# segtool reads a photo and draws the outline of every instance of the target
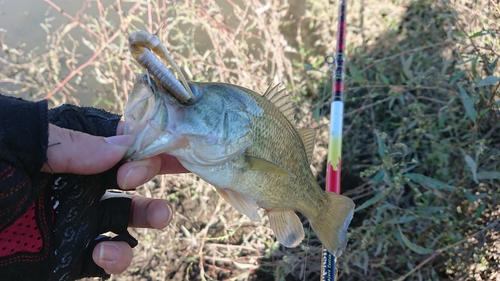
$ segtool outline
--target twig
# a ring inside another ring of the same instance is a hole
[[[151,3],[152,2],[148,1],[147,6],[147,10],[148,26],[149,30],[147,30],[151,33],[153,32],[153,28],[152,23],[153,25],[152,14],[152,10]]]
[[[367,108],[369,107],[365,107],[366,102],[367,104],[368,99],[365,99],[361,108],[357,109],[354,111],[351,112],[356,113],[357,113],[355,117],[353,119],[351,123],[348,127],[343,133],[343,136],[347,136],[354,125],[357,119],[360,115],[362,111],[362,108]],[[376,103],[372,104],[374,106],[375,104]],[[347,114],[346,116],[348,116]]]
[[[59,83],[55,89],[51,91],[48,95],[46,95],[45,99],[49,99],[61,89],[76,75],[82,71],[83,69],[92,64],[95,60],[107,47],[118,35],[122,33],[122,28],[127,28],[130,22],[120,25],[120,29],[115,32],[106,42],[102,44],[100,48],[93,54],[91,58],[70,73],[63,81]],[[133,7],[130,14],[133,14],[133,10],[137,9],[140,5],[140,2],[137,2]],[[46,0],[50,5],[50,0]]]
[[[242,250],[246,250],[253,251],[259,253],[260,253],[260,251],[254,248],[246,246],[240,245],[222,244],[212,243],[208,243],[210,244],[205,244],[205,246],[221,247],[226,248],[234,248]]]
[[[67,13],[61,8],[51,1],[49,0],[45,0],[46,4],[47,3],[63,15],[72,21],[78,23],[79,26],[94,36],[98,39],[102,41],[103,39],[103,38],[88,28],[87,26],[77,19],[73,17]]]
[[[369,65],[358,72],[362,73],[376,64],[381,62],[384,61],[399,57],[400,56],[404,54],[412,53],[425,50],[426,49],[434,47],[443,46],[447,45],[449,42],[448,40],[444,40],[444,41],[426,46],[419,47],[409,50],[398,53],[397,54],[382,58],[374,61]]]
[[[408,273],[401,277],[395,280],[396,281],[402,281],[408,277],[426,264],[431,261],[445,251],[449,249],[459,245],[465,242],[470,239],[482,234],[486,231],[495,227],[500,223],[500,221],[494,221],[487,226],[483,229],[479,231],[472,235],[470,235],[459,241],[436,251],[430,256],[410,271]]]
[[[199,258],[200,278],[204,281],[206,281],[203,260],[204,260],[203,252],[205,241],[206,238],[208,233],[208,229],[216,222],[215,217],[216,215],[220,210],[221,205],[223,200],[222,197],[220,197],[217,205],[208,222],[204,229],[202,230],[203,236],[199,250],[198,254]]]
[[[348,117],[349,116],[360,112],[366,109],[373,107],[378,104],[383,103],[392,99],[394,98],[392,97],[388,97],[381,100],[375,102],[371,104],[363,106],[354,110],[350,111],[350,112],[345,114],[344,117]]]

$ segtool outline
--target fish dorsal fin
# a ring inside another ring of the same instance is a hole
[[[274,86],[270,86],[266,91],[263,96],[277,107],[280,111],[287,119],[289,121],[293,124],[295,124],[295,117],[294,119],[295,111],[295,107],[293,103],[290,99],[290,95],[286,93],[285,89],[278,90],[279,83]]]
[[[304,231],[303,226],[300,220],[296,214],[293,210],[288,210],[284,211],[269,211],[268,214],[270,225],[274,232],[276,237],[280,243],[287,247],[294,247],[298,246],[304,237]]]
[[[288,171],[273,163],[261,158],[249,156],[245,156],[248,166],[244,169],[249,170],[256,170],[270,173],[282,176],[292,177],[295,178],[296,176],[292,173]]]
[[[307,128],[303,129],[297,129],[298,132],[301,138],[305,148],[308,160],[309,160],[309,164],[311,164],[312,160],[316,135],[316,133],[314,129],[310,129]]]
[[[216,188],[217,192],[228,202],[236,209],[248,217],[254,222],[258,222],[261,220],[260,216],[257,211],[258,207],[255,201],[243,196],[238,192],[228,189]]]

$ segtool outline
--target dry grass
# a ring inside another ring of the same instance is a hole
[[[496,280],[500,269],[498,191],[500,148],[498,144],[498,83],[484,87],[474,87],[486,76],[498,76],[500,7],[494,0],[466,1],[456,0],[444,1],[375,1],[348,1],[346,106],[342,185],[344,193],[355,200],[358,207],[350,230],[351,239],[347,250],[340,260],[341,280]],[[286,1],[228,0],[186,1],[175,3],[164,1],[134,2],[118,1],[106,6],[101,0],[88,0],[77,14],[57,14],[68,19],[68,24],[53,27],[49,17],[43,25],[48,35],[44,46],[34,50],[13,46],[2,40],[0,91],[37,99],[48,97],[53,106],[68,102],[91,101],[85,103],[121,113],[136,73],[143,72],[130,56],[126,45],[128,35],[140,29],[155,31],[165,22],[159,33],[163,42],[189,79],[197,81],[223,81],[263,91],[271,84],[282,83],[297,101],[299,126],[317,128],[319,132],[313,164],[318,173],[318,181],[324,184],[328,116],[329,74],[323,62],[324,53],[334,53],[338,4],[325,0]],[[115,280],[318,280],[320,245],[304,221],[309,236],[297,249],[285,249],[276,242],[265,218],[263,223],[253,223],[230,207],[205,183],[193,175],[160,176],[137,190],[139,194],[168,200],[174,204],[177,214],[171,225],[163,231],[138,229],[133,232],[140,241],[133,264],[123,275],[112,276]],[[57,10],[58,6],[46,0],[48,8]]]

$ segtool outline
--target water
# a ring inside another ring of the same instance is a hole
[[[37,0],[0,0],[0,28],[5,29],[7,32],[2,36],[5,43],[11,46],[19,46],[25,42],[29,48],[35,47],[38,42],[45,42],[45,33],[40,26],[40,23],[44,21],[44,15],[48,6],[45,2]]]
[[[28,50],[38,46],[46,41],[46,33],[40,25],[45,22],[46,17],[54,19],[49,23],[55,28],[70,21],[53,8],[47,2],[39,0],[0,0],[0,28],[7,31],[1,37],[8,46],[16,47],[24,45],[26,50]],[[53,3],[61,8],[68,14],[73,15],[82,7],[82,0],[52,0]],[[104,0],[103,4],[109,4],[113,2],[112,0]]]
[[[49,30],[52,31],[61,26],[70,22],[70,20],[55,9],[48,2],[37,0],[0,0],[0,31],[0,40],[10,47],[15,49],[20,48],[24,51],[34,50],[39,54],[47,52],[47,33],[41,25],[48,24]],[[101,108],[107,108],[106,104],[96,104],[95,102],[100,96],[95,88],[105,93],[105,88],[93,79],[88,79],[82,85],[74,86],[78,92],[74,97],[75,99],[69,101],[85,106],[91,106],[96,105]],[[53,0],[52,3],[57,6],[70,15],[75,15],[83,6],[85,1],[75,0]],[[78,49],[78,53],[83,55],[78,59],[82,62],[86,61],[92,55],[90,51],[86,50],[81,45]],[[60,76],[63,80],[70,72],[63,61],[60,61],[62,67]],[[39,99],[43,97],[37,97],[33,98],[28,92],[17,95],[23,98]],[[91,8],[86,8],[85,13],[92,12],[98,13],[93,2]],[[14,85],[1,85],[10,90],[19,89]],[[77,37],[81,34],[77,28],[71,33]],[[105,5],[109,5],[114,2],[110,0],[100,1]],[[0,64],[2,68],[6,66]]]
[[[47,53],[47,33],[40,25],[51,18],[49,32],[53,32],[58,28],[72,21],[55,9],[48,2],[37,0],[0,0],[0,28],[6,31],[0,32],[0,39],[13,48],[20,48],[25,51],[35,49],[38,54]],[[109,103],[115,101],[115,97],[106,95],[114,91],[111,85],[99,83],[94,79],[94,66],[84,68],[84,75],[80,84],[76,85],[74,77],[71,81],[71,86],[77,90],[72,92],[76,99],[67,101],[87,106],[97,106],[105,109],[109,109]],[[80,11],[95,17],[99,15],[95,1],[67,0],[52,0],[55,6],[62,8],[68,15],[75,16]],[[83,44],[81,37],[81,27],[72,30],[70,35],[78,41],[76,67],[87,61],[94,53]],[[204,30],[204,26],[197,27],[194,37],[197,43],[192,46],[201,54],[210,49],[216,49]],[[227,0],[215,0],[226,23],[232,29],[239,28],[239,21],[236,17],[232,16],[233,8]],[[248,57],[259,58],[259,51],[263,53],[259,35],[253,38],[238,36],[237,40],[247,40],[247,45],[256,47],[249,49]],[[289,16],[297,20],[305,11],[305,1],[301,0],[290,0]],[[297,49],[295,37],[297,28],[295,24],[289,24],[279,31],[292,46]],[[71,72],[66,66],[66,58],[61,58],[63,53],[59,52],[59,63],[62,68],[58,77],[60,82]],[[120,21],[112,18],[117,16],[113,7],[106,18],[116,27]],[[125,13],[133,5],[133,1],[120,1]],[[117,4],[115,0],[100,0],[104,7]],[[275,72],[280,76],[277,82],[282,82],[285,69],[279,69]],[[305,36],[305,45],[318,40],[312,36]],[[248,3],[240,1],[231,1],[243,9]],[[270,63],[265,63],[262,67],[264,71],[271,73]],[[185,47],[181,53],[188,58],[192,51]],[[44,93],[33,98],[42,98],[52,89],[43,89]],[[135,21],[131,24],[136,28],[146,28]],[[180,7],[168,3],[170,10],[180,9]],[[147,22],[145,13],[143,10],[138,16]],[[101,64],[98,70],[107,70],[107,66]],[[179,25],[179,32],[183,33],[186,29]],[[289,52],[286,54],[289,58],[297,55]],[[133,81],[133,76],[123,78],[128,81]],[[113,73],[118,73],[119,69],[112,69]],[[33,97],[26,93],[22,97]],[[177,45],[185,43],[176,41]],[[169,15],[159,15],[165,18]],[[226,67],[232,67],[228,63]],[[266,56],[260,59],[265,60]]]

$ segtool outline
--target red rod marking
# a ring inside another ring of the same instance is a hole
[[[337,171],[334,170],[330,162],[328,162],[327,169],[326,187],[328,192],[334,192],[338,194],[340,193],[340,180],[341,162],[339,162]]]

